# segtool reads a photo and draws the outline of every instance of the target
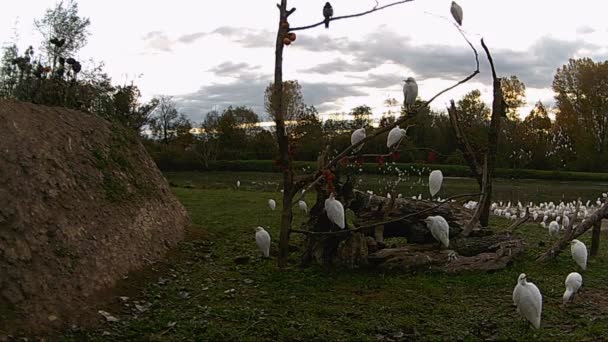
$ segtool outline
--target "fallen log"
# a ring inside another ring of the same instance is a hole
[[[437,208],[438,202],[400,198],[394,199],[393,208],[387,213],[383,208],[389,204],[389,199],[356,190],[350,206],[357,216],[357,225],[362,226],[371,225],[393,219],[397,221],[384,224],[384,238],[391,237],[406,237],[409,243],[431,243],[435,241],[425,224],[422,220],[431,215],[440,215],[444,217],[450,226],[450,238],[458,236],[466,225],[471,219],[473,214],[471,210],[465,208],[459,203],[447,203]],[[489,230],[476,225],[469,236],[483,236],[492,235]],[[411,216],[403,219],[398,219],[409,215]]]
[[[459,244],[450,245],[450,249],[439,250],[433,245],[408,245],[398,248],[383,249],[368,256],[369,263],[379,268],[409,272],[427,270],[454,273],[465,271],[492,271],[505,268],[516,257],[522,253],[524,249],[522,240],[508,235],[496,235],[476,238],[459,239]],[[473,250],[483,250],[478,253],[472,253]],[[471,245],[476,247],[471,249]]]

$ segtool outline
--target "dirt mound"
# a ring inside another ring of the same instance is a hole
[[[31,332],[78,324],[83,310],[91,311],[97,295],[104,292],[130,271],[163,257],[165,252],[183,238],[185,228],[189,222],[187,212],[172,194],[167,183],[135,135],[123,128],[92,115],[76,111],[0,100],[0,335],[22,324]]]

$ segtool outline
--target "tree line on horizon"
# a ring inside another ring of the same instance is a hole
[[[33,24],[44,39],[42,45],[36,50],[31,46],[20,53],[16,41],[4,45],[0,62],[0,99],[10,99],[46,105],[66,107],[92,113],[130,128],[142,137],[142,141],[160,166],[168,169],[177,164],[205,168],[214,160],[276,159],[278,153],[273,130],[255,126],[261,119],[252,109],[236,104],[220,112],[211,110],[200,123],[193,122],[180,112],[175,101],[170,96],[159,96],[142,104],[140,91],[135,84],[113,85],[111,79],[103,70],[103,65],[76,60],[77,52],[88,43],[90,19],[79,16],[77,1],[58,2]],[[525,85],[515,76],[503,78],[503,89],[508,110],[502,129],[496,167],[554,170],[608,171],[608,61],[596,62],[588,58],[570,60],[555,72],[552,88],[556,94],[556,120],[549,119],[547,108],[539,101],[523,121],[516,112],[525,102]],[[296,160],[316,160],[319,152],[329,145],[332,150],[340,151],[350,144],[350,134],[354,129],[365,127],[371,130],[372,109],[366,105],[357,106],[344,116],[349,120],[328,119],[322,122],[314,106],[304,103],[299,82],[293,80],[284,82],[284,96],[285,120],[296,123],[286,128],[294,145],[290,152]],[[457,146],[448,115],[427,108],[411,120],[407,139],[395,161],[441,164],[466,164]],[[481,155],[489,124],[490,107],[482,101],[480,90],[473,90],[455,102],[473,149]],[[386,153],[385,137],[373,141],[363,147],[362,153]],[[389,124],[405,112],[393,112],[389,110],[381,114],[380,127]],[[265,110],[270,114],[272,106],[271,83],[265,91]],[[396,99],[386,99],[387,108],[395,106]],[[192,127],[201,127],[202,134],[192,135]],[[152,138],[141,133],[144,127],[152,131]]]

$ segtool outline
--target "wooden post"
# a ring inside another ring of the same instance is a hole
[[[602,220],[599,220],[594,224],[592,232],[592,240],[590,256],[597,256],[599,250],[600,242],[601,226]]]

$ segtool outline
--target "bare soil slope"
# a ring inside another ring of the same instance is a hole
[[[131,271],[163,257],[166,251],[182,239],[189,219],[186,211],[171,192],[166,181],[135,135],[123,128],[92,115],[62,108],[54,108],[10,101],[0,101],[0,336],[20,326],[32,332],[81,323],[83,311],[92,312],[98,296]]]

